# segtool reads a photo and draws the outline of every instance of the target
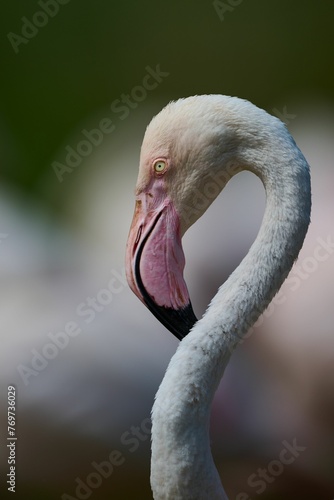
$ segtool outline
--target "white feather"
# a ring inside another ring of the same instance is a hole
[[[158,392],[152,412],[152,450],[151,483],[155,500],[227,499],[211,455],[209,439],[209,421],[212,399],[233,349],[267,306],[284,281],[298,255],[306,234],[310,219],[311,198],[309,166],[282,122],[250,103],[241,99],[217,95],[191,97],[171,103],[154,118],[148,127],[143,141],[138,186],[145,181],[145,166],[151,157],[168,155],[177,169],[177,174],[169,186],[176,208],[181,215],[187,210],[188,216],[182,218],[182,233],[203,214],[214,198],[201,205],[194,205],[194,192],[203,192],[213,176],[219,176],[221,190],[231,176],[245,169],[259,176],[265,187],[267,202],[261,229],[247,256],[219,290],[202,319],[198,321],[189,334],[180,344],[170,363]]]

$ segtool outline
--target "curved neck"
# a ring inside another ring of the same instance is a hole
[[[212,399],[233,349],[267,306],[284,281],[298,255],[307,231],[310,215],[310,180],[307,162],[288,134],[284,144],[284,154],[278,155],[277,150],[282,150],[282,143],[266,149],[265,160],[248,162],[247,168],[260,177],[265,187],[267,199],[265,212],[260,231],[248,254],[226,282],[220,288],[202,319],[198,321],[190,333],[180,344],[168,368],[164,379],[158,391],[152,413],[152,448],[151,481],[155,499],[170,499],[203,498],[226,499],[219,476],[212,459],[209,441],[209,421]]]

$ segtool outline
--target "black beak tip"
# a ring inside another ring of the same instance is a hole
[[[198,321],[194,313],[191,303],[189,301],[189,304],[183,308],[179,309],[174,309],[156,305],[153,301],[149,301],[146,305],[150,310],[163,325],[181,341],[190,331],[194,325]]]

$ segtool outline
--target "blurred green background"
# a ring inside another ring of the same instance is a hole
[[[319,3],[299,0],[243,1],[226,11],[221,22],[212,2],[204,1],[140,1],[114,2],[75,0],[59,6],[59,12],[26,43],[20,44],[16,55],[7,36],[10,32],[21,35],[23,15],[31,20],[36,11],[41,10],[36,1],[22,1],[2,3],[0,20],[2,61],[1,94],[2,125],[6,132],[3,138],[2,171],[7,180],[38,197],[44,197],[38,188],[40,179],[50,172],[50,165],[59,146],[79,123],[98,110],[108,110],[111,102],[140,83],[145,73],[145,66],[160,64],[162,69],[170,73],[168,79],[149,95],[148,99],[159,97],[163,102],[187,95],[206,93],[221,93],[245,98],[268,110],[274,105],[278,108],[286,102],[287,97],[298,96],[333,98],[333,2],[325,0]],[[45,204],[55,200],[44,199]]]
[[[118,2],[68,0],[32,36],[14,50],[15,36],[22,36],[22,26],[36,18],[36,12],[43,10],[37,0],[2,2],[0,7],[1,87],[0,127],[2,215],[0,233],[7,235],[0,247],[3,257],[1,290],[5,313],[1,372],[4,383],[16,383],[19,391],[20,469],[17,499],[55,499],[66,491],[74,495],[76,477],[85,478],[92,470],[91,461],[103,461],[113,449],[118,449],[121,433],[148,417],[155,392],[176,344],[126,289],[94,323],[90,341],[86,331],[44,372],[26,388],[17,374],[16,364],[29,361],[31,348],[42,349],[47,332],[59,330],[73,317],[77,303],[106,285],[111,267],[120,271],[133,207],[132,193],[137,173],[140,143],[147,123],[168,101],[195,94],[216,93],[242,97],[281,117],[287,112],[287,125],[295,128],[302,151],[309,146],[307,159],[317,166],[322,152],[331,145],[334,103],[333,60],[333,1],[289,0],[164,1]],[[235,358],[231,378],[220,395],[221,401],[228,401],[227,410],[215,409],[215,460],[233,498],[246,487],[248,475],[277,456],[282,439],[297,436],[311,453],[262,494],[263,499],[301,498],[323,500],[333,498],[330,481],[333,468],[333,387],[324,385],[318,369],[324,359],[321,355],[308,385],[298,371],[297,361],[291,356],[291,374],[280,359],[263,356],[263,364],[275,366],[279,374],[271,372],[273,385],[282,377],[291,388],[291,408],[299,407],[302,423],[290,411],[288,391],[262,390],[261,339],[253,337]],[[90,495],[92,499],[150,498],[149,473],[150,442],[144,438],[139,452],[126,456],[126,464]],[[203,295],[195,296],[195,308],[203,310],[219,285],[235,267],[256,234],[256,223],[248,235],[247,215],[260,224],[264,198],[256,208],[238,203],[245,225],[243,242],[228,249],[229,264],[215,264],[196,267],[200,277],[210,282]],[[66,146],[75,147],[82,138],[82,129],[93,130],[102,118],[110,118],[116,127],[71,174],[64,174],[64,181],[59,183],[52,167],[53,161],[64,163]],[[122,119],[109,106],[141,84],[148,69],[158,67],[170,74]],[[255,396],[274,411],[277,398],[284,416],[263,412],[253,420],[263,430],[262,439],[246,421]],[[329,234],[333,213],[320,203],[315,213],[314,238]],[[332,278],[324,264],[317,277],[324,271],[328,302],[318,314],[327,321],[324,331],[332,330]],[[333,200],[333,186],[319,171],[313,202]],[[233,411],[234,398],[241,409],[230,428],[219,424],[229,422],[229,403]],[[254,387],[237,388],[230,401],[233,384],[244,376],[247,383],[254,377]],[[332,155],[322,159],[328,173],[332,172]],[[301,310],[312,310],[307,290]],[[220,218],[232,213],[239,216],[233,204]],[[331,214],[322,229],[317,221],[325,221],[323,214]],[[310,127],[315,116],[318,136]],[[320,399],[308,397],[312,387]],[[5,413],[1,410],[1,426],[5,428]],[[299,132],[304,120],[309,129]],[[313,333],[323,332],[319,322]],[[156,329],[161,337],[149,337]],[[305,382],[305,395],[299,388]],[[299,329],[287,321],[293,331]]]

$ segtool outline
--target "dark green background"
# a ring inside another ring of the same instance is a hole
[[[19,46],[19,54],[15,53],[7,37],[8,32],[21,33],[23,15],[30,19],[39,8],[37,1],[22,1],[2,3],[0,18],[0,30],[2,41],[1,112],[6,128],[3,141],[2,170],[7,179],[25,189],[34,192],[43,173],[48,172],[56,150],[76,125],[98,109],[107,109],[113,100],[140,83],[145,73],[145,66],[160,64],[162,69],[170,73],[168,80],[155,91],[164,102],[182,96],[204,93],[220,93],[244,97],[267,109],[285,103],[287,96],[315,96],[333,97],[333,23],[334,5],[332,1],[244,0],[230,12],[226,12],[224,21],[220,20],[211,1],[140,1],[115,2],[74,0],[60,7],[58,14],[27,43]]]

